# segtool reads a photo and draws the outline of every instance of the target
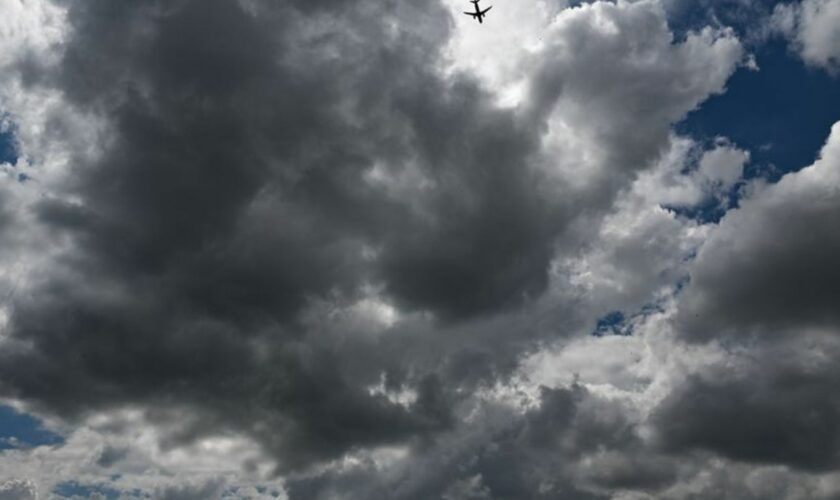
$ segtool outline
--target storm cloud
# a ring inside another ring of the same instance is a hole
[[[485,32],[461,17],[455,2],[196,0],[140,2],[34,0],[1,3],[0,108],[11,125],[17,159],[3,165],[0,193],[0,298],[0,397],[64,436],[61,444],[0,451],[0,495],[73,490],[162,498],[767,498],[760,477],[774,466],[791,486],[775,490],[787,498],[830,497],[840,444],[831,356],[837,324],[838,125],[814,164],[775,181],[746,177],[751,153],[723,136],[707,142],[678,132],[677,124],[725,89],[732,73],[756,69],[736,31],[706,19],[698,29],[675,35],[668,1],[535,3],[515,24],[501,3],[490,12]],[[686,216],[711,204],[720,222]],[[525,42],[476,49],[488,36]]]

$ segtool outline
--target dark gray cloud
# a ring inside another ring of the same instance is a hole
[[[784,345],[755,349],[746,360],[737,355],[728,365],[710,367],[692,377],[664,400],[653,417],[663,444],[672,451],[678,452],[688,449],[712,451],[736,460],[764,464],[780,464],[803,470],[816,471],[836,470],[840,457],[840,403],[831,390],[838,382],[840,375],[835,366],[823,359],[837,354],[836,342],[804,337],[799,341],[789,341]]]
[[[840,408],[831,388],[837,384],[838,373],[831,359],[836,358],[838,331],[836,254],[840,246],[833,228],[840,219],[837,200],[838,129],[836,125],[815,164],[788,176],[772,186],[754,186],[739,208],[728,213],[705,244],[691,268],[691,280],[679,302],[675,322],[678,332],[689,341],[723,345],[724,360],[700,368],[663,401],[652,417],[663,446],[676,453],[692,450],[703,450],[748,463],[783,465],[794,469],[820,472],[837,470],[840,453],[840,429],[836,424]]]
[[[433,67],[451,20],[435,1],[408,7],[392,3],[369,10],[366,2],[298,8],[295,4],[255,4],[256,13],[231,0],[168,4],[89,2],[68,4],[72,30],[59,66],[45,70],[33,85],[58,88],[74,105],[98,116],[108,126],[102,154],[92,162],[78,158],[61,193],[35,205],[36,221],[73,242],[53,269],[42,272],[28,292],[15,297],[10,337],[27,347],[3,353],[2,390],[67,417],[83,416],[91,410],[141,402],[195,410],[187,429],[172,433],[175,444],[230,426],[253,435],[290,468],[337,456],[354,447],[394,442],[450,425],[451,389],[436,375],[413,371],[377,352],[378,346],[349,338],[343,347],[310,331],[299,316],[311,300],[321,298],[353,303],[366,283],[378,283],[402,311],[428,311],[441,321],[454,321],[519,304],[545,290],[552,240],[565,220],[555,201],[534,195],[541,175],[528,165],[538,143],[537,128],[496,107],[478,83],[463,75],[444,80]],[[383,372],[398,374],[418,393],[409,408],[368,392]],[[389,185],[370,180],[373,167],[383,176],[416,175],[428,188],[411,185],[397,197]],[[390,21],[433,29],[386,31]],[[345,360],[344,349],[356,352],[356,359]],[[83,203],[62,201],[71,195]]]
[[[840,244],[835,228],[840,220],[840,205],[836,196],[838,127],[835,128],[815,165],[785,177],[777,184],[764,188],[760,187],[722,220],[719,228],[702,249],[692,267],[691,284],[681,301],[678,319],[682,332],[691,338],[705,340],[722,337],[777,336],[819,328],[840,328],[837,304],[840,297],[838,268],[835,263]]]
[[[442,435],[434,445],[414,448],[403,470],[385,476],[378,474],[375,468],[361,467],[345,473],[333,472],[289,483],[290,498],[330,498],[334,495],[350,498],[366,498],[382,494],[408,499],[435,498],[563,498],[586,499],[609,498],[615,490],[654,492],[674,481],[677,472],[673,463],[647,452],[634,421],[627,418],[627,409],[620,403],[596,396],[580,386],[573,386],[568,389],[542,389],[538,406],[518,416],[502,408],[490,406],[482,408],[474,422],[454,432]],[[610,449],[610,456],[605,459],[602,453]]]
[[[108,468],[125,458],[128,454],[128,448],[117,448],[109,446],[102,450],[96,463],[101,467]]]
[[[266,475],[284,474],[291,498],[610,498],[618,494],[657,497],[692,475],[696,449],[712,450],[735,461],[787,464],[809,470],[831,469],[833,445],[807,439],[811,449],[791,449],[786,460],[777,455],[799,432],[832,433],[833,403],[818,403],[828,377],[806,378],[791,390],[785,372],[772,372],[755,395],[740,374],[727,379],[694,378],[665,399],[653,420],[662,448],[650,447],[641,428],[645,418],[631,403],[583,388],[543,388],[535,408],[482,400],[515,374],[524,356],[565,335],[592,330],[593,310],[614,299],[588,296],[550,272],[555,259],[585,258],[604,217],[635,209],[613,203],[670,145],[672,124],[722,87],[742,56],[740,44],[727,32],[705,31],[675,43],[657,2],[604,3],[570,11],[547,30],[545,49],[529,66],[522,105],[502,108],[485,81],[460,69],[442,71],[442,57],[455,25],[441,2],[189,0],[161,2],[65,1],[70,29],[55,63],[24,58],[15,66],[27,90],[53,92],[97,126],[96,152],[71,147],[67,167],[26,210],[33,226],[50,235],[49,265],[35,266],[8,302],[10,314],[0,357],[0,395],[25,402],[31,410],[72,423],[128,407],[154,428],[162,450],[188,449],[206,437],[245,436],[276,466]],[[691,246],[641,233],[602,260],[636,268],[610,293],[635,304],[678,273],[646,257],[655,246],[667,259]],[[714,243],[697,262],[677,327],[696,338],[692,317],[715,316],[728,326],[788,297],[756,299],[755,312],[715,309]],[[774,417],[736,444],[705,425],[734,417],[726,401],[740,401],[737,417],[770,412]],[[96,448],[91,468],[139,467],[145,457],[123,442]],[[155,489],[160,498],[208,498],[229,490],[226,481],[212,480]],[[770,452],[759,444],[782,419],[795,423]],[[71,121],[55,116],[44,133],[70,142]],[[828,309],[829,297],[801,303],[800,319]],[[812,404],[819,426],[793,411],[786,404]],[[107,432],[130,435],[129,424],[114,425]],[[777,267],[788,255],[780,249],[778,259],[755,265]],[[696,406],[694,394],[707,394],[711,404]],[[685,463],[675,464],[667,453],[684,453]],[[814,287],[814,295],[831,288],[828,281]],[[241,469],[255,475],[258,465],[248,462]],[[384,467],[378,456],[399,456]]]
[[[87,202],[82,231],[86,255],[97,254],[97,266],[113,265],[117,272],[161,273],[193,265],[171,284],[213,311],[228,314],[227,306],[270,310],[283,321],[294,315],[308,295],[322,295],[337,288],[351,293],[361,276],[382,280],[402,306],[429,310],[443,317],[460,317],[521,300],[522,294],[538,294],[545,285],[551,235],[557,232],[558,216],[547,201],[531,196],[540,178],[526,167],[537,137],[505,112],[494,110],[484,92],[468,79],[442,80],[431,68],[440,40],[433,35],[400,34],[390,43],[382,43],[385,21],[342,9],[321,14],[339,24],[333,31],[298,48],[294,27],[285,31],[263,20],[289,17],[307,25],[306,14],[284,7],[267,8],[264,17],[253,17],[231,2],[188,3],[176,8],[126,7],[78,8],[78,25],[59,74],[61,88],[82,105],[102,100],[115,131],[112,145],[103,158],[76,179],[78,192]],[[434,185],[428,192],[410,192],[416,207],[394,200],[368,182],[364,173],[379,161],[390,174],[415,163],[422,179]],[[441,7],[429,2],[426,8],[384,8],[395,16],[411,14],[449,25]],[[359,261],[362,243],[379,250],[382,254],[372,266]],[[46,206],[42,215],[47,222],[60,222],[61,206]],[[348,117],[338,111],[342,107],[359,113]],[[127,38],[103,44],[109,35]],[[114,18],[136,26],[117,27]]]
[[[202,484],[188,484],[168,487],[156,492],[155,498],[162,500],[198,500],[212,498],[221,498],[224,491],[225,484],[223,480],[219,479],[210,480]]]

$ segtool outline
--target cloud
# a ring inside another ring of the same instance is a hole
[[[774,185],[756,184],[737,209],[731,210],[710,234],[690,268],[690,282],[678,300],[674,323],[677,333],[687,341],[723,346],[719,360],[694,367],[655,410],[653,420],[662,446],[672,451],[703,450],[744,462],[784,466],[813,473],[837,470],[837,400],[830,394],[839,377],[831,360],[836,351],[838,326],[835,262],[837,243],[833,230],[838,214],[837,192],[840,152],[840,123],[835,125],[817,160],[811,166],[787,175]]]
[[[788,347],[760,350],[761,363],[734,357],[730,362],[738,364],[736,369],[719,366],[711,367],[682,386],[664,401],[655,418],[663,441],[671,450],[700,449],[710,450],[736,460],[769,464],[782,464],[810,471],[829,471],[837,468],[837,451],[840,446],[840,429],[836,424],[839,408],[837,399],[827,395],[838,380],[836,371],[824,365],[816,369],[807,366],[800,349]],[[777,361],[774,356],[788,356],[787,361]]]
[[[289,482],[289,490],[291,498],[327,498],[342,491],[351,491],[346,497],[364,498],[368,495],[389,492],[399,498],[555,498],[560,495],[566,498],[592,499],[610,497],[598,492],[599,488],[654,489],[672,479],[673,470],[666,462],[635,453],[641,442],[620,403],[601,399],[578,385],[563,389],[541,389],[538,406],[518,415],[493,404],[479,409],[465,428],[446,436],[430,448],[418,448],[412,452],[412,460],[397,464],[385,474],[362,466],[350,473],[340,474],[331,473],[306,480]],[[356,489],[351,487],[353,479],[369,487],[378,483],[377,489]]]
[[[222,495],[224,488],[224,481],[216,480],[211,480],[203,484],[170,486],[156,493],[156,498],[163,500],[197,500],[211,498],[217,498]]]
[[[807,64],[824,68],[835,74],[840,67],[840,36],[835,28],[840,19],[840,4],[835,0],[805,0],[800,3],[776,5],[771,22],[773,28],[790,39],[796,51]]]
[[[64,424],[66,445],[3,453],[11,477],[29,477],[46,492],[62,481],[151,492],[163,498],[264,495],[295,498],[662,498],[720,498],[739,481],[720,461],[753,478],[775,465],[809,494],[817,490],[798,470],[824,475],[833,469],[834,432],[835,402],[816,400],[836,378],[826,366],[808,373],[808,357],[789,343],[767,346],[766,355],[792,350],[791,364],[752,364],[728,357],[710,338],[758,335],[774,339],[805,328],[827,347],[822,331],[835,327],[831,254],[836,132],[816,164],[769,187],[752,183],[738,208],[730,210],[728,195],[738,187],[750,154],[722,137],[708,148],[674,132],[673,125],[718,92],[745,57],[734,30],[709,27],[675,37],[660,1],[592,2],[550,11],[529,47],[511,49],[511,65],[471,57],[480,37],[454,20],[447,5],[437,2],[287,2],[186,0],[174,3],[57,2],[49,7],[60,27],[48,43],[33,42],[4,61],[4,99],[36,185],[2,185],[14,198],[1,198],[21,265],[4,260],[3,282],[19,279],[0,338],[0,393]],[[619,310],[634,338],[589,338],[600,317]],[[697,207],[710,200],[725,214],[718,225],[678,215],[669,206]],[[760,480],[740,496],[762,498]],[[773,433],[781,421],[792,422],[789,432]]]
[[[37,490],[31,482],[20,480],[12,480],[8,481],[0,482],[0,499],[9,500],[21,500],[34,499],[38,498]]]
[[[818,159],[812,166],[787,175],[776,184],[767,186],[756,184],[752,194],[741,200],[739,208],[728,213],[700,251],[691,269],[691,284],[681,301],[679,320],[685,333],[693,338],[704,339],[749,335],[767,336],[788,334],[793,331],[811,328],[836,328],[838,319],[834,305],[837,299],[836,285],[838,277],[833,263],[835,253],[840,245],[833,229],[840,216],[840,206],[836,197],[840,167],[840,126],[836,123]]]

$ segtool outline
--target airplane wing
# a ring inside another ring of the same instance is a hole
[[[473,17],[477,17],[475,16],[479,15],[473,12],[462,12],[465,14]]]
[[[493,7],[491,6],[488,7],[479,13],[482,15],[486,14],[486,12],[490,10]]]

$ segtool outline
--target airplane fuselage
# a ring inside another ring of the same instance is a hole
[[[484,15],[480,10],[478,4],[478,2],[474,2],[473,4],[475,8],[475,13],[474,18],[475,18],[480,22],[478,23],[483,23],[483,19]]]
[[[480,0],[470,0],[474,7],[476,12],[464,12],[464,14],[468,15],[479,21],[479,23],[483,23],[483,18],[492,6],[487,8],[483,10],[480,9],[478,4]]]

